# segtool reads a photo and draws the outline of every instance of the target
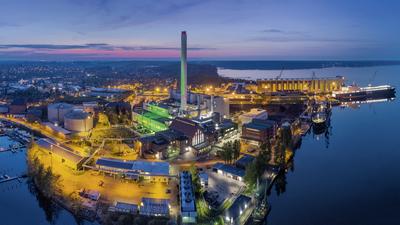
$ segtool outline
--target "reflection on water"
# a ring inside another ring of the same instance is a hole
[[[327,120],[325,126],[313,126],[297,145],[292,146],[293,156],[290,161],[280,164],[284,169],[279,172],[268,194],[268,198],[271,205],[271,211],[266,220],[267,224],[374,224],[383,217],[387,224],[399,224],[400,220],[395,211],[400,209],[400,205],[390,203],[400,198],[399,190],[400,186],[400,181],[393,182],[392,177],[399,177],[399,164],[386,157],[400,157],[399,151],[394,151],[399,143],[396,136],[396,131],[399,124],[398,120],[392,122],[396,113],[395,109],[399,109],[399,103],[393,98],[389,99],[379,99],[360,102],[345,103],[333,108],[331,117]],[[383,176],[379,175],[388,168],[396,169]],[[378,149],[377,144],[382,140],[387,140]],[[375,184],[371,185],[374,180],[380,180],[379,185]],[[385,209],[379,208],[378,206],[386,205]],[[374,211],[373,215],[363,213]],[[297,169],[293,168],[296,161]],[[328,148],[330,151],[321,151]]]
[[[13,225],[38,224],[42,225],[49,224],[58,225],[91,224],[86,221],[82,221],[76,218],[70,213],[45,197],[39,193],[30,179],[21,179],[4,183],[0,183],[0,197],[1,225]],[[16,153],[8,152],[4,152],[0,153],[0,175],[5,174],[12,176],[22,174],[26,172],[26,158],[25,149],[22,151],[17,151]],[[16,142],[6,136],[0,136],[0,147],[6,148]]]

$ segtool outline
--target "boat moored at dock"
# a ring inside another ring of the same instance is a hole
[[[395,89],[393,86],[387,85],[375,86],[359,87],[355,85],[352,85],[347,87],[343,87],[341,91],[336,91],[332,92],[332,96],[340,101],[345,101],[343,102],[361,100],[373,99],[386,98],[390,98],[395,96]]]

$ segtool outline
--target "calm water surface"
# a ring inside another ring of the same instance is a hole
[[[67,211],[53,204],[39,195],[32,184],[26,179],[22,179],[21,182],[16,180],[5,183],[0,183],[0,225],[26,225],[30,224],[35,225],[49,225],[47,224],[59,225],[90,224],[83,221],[78,221]],[[26,152],[25,149],[21,152],[13,153],[10,152],[0,153],[0,174],[7,174],[10,176],[20,175],[26,171]],[[6,136],[2,136],[0,139],[0,147],[6,148],[14,142]]]
[[[400,104],[398,100],[390,102],[383,103],[365,104],[356,109],[335,107],[332,113],[330,134],[328,140],[323,136],[308,135],[303,139],[301,147],[295,154],[293,171],[289,171],[283,179],[283,193],[278,194],[275,185],[269,198],[272,208],[266,224],[279,225],[312,225],[349,224],[353,225],[400,224],[400,137],[398,132],[400,125]],[[400,66],[389,66],[387,67],[363,68],[335,68],[318,70],[317,74],[328,75],[344,75],[349,80],[354,81],[361,85],[366,85],[370,82],[377,85],[388,83],[400,88]],[[372,79],[372,74],[378,70],[376,78]],[[303,74],[311,72],[306,69]]]
[[[272,209],[267,219],[267,224],[278,225],[314,225],[347,224],[358,225],[393,224],[400,224],[400,137],[398,131],[400,127],[400,104],[398,100],[384,103],[365,104],[356,109],[348,108],[334,108],[331,119],[331,130],[328,142],[324,136],[307,135],[303,140],[301,147],[295,152],[293,171],[289,171],[281,180],[280,188],[282,192],[278,195],[274,186],[269,197]],[[40,198],[31,185],[25,180],[21,183],[15,181],[8,183],[0,184],[0,225],[41,224],[69,225],[78,223],[70,213]],[[319,76],[341,75],[346,76],[348,83],[354,81],[361,85],[366,85],[371,82],[376,85],[389,83],[400,88],[400,66],[387,66],[385,67],[353,68],[338,68],[307,70],[284,71],[283,77],[304,76],[311,76],[313,70]],[[26,171],[25,158],[25,152],[14,153],[0,153],[0,173],[6,173],[10,175],[16,175]],[[256,75],[249,71],[245,75],[255,78],[276,76],[281,71],[258,71]],[[6,137],[0,137],[0,146],[7,147],[11,141]],[[230,71],[234,74],[238,74],[242,71]],[[376,77],[372,79],[374,72],[378,71]]]

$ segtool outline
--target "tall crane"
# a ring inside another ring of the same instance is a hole
[[[282,68],[279,75],[275,78],[277,79],[280,79],[283,73],[284,69],[284,67],[282,67]]]

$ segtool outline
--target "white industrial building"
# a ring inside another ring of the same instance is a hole
[[[89,113],[86,112],[82,110],[72,110],[71,112],[67,113],[64,117],[64,128],[71,131],[80,132],[86,132],[92,129],[93,127],[93,116]]]
[[[219,96],[210,96],[205,98],[205,103],[208,111],[212,113],[214,112],[219,113],[219,115],[223,118],[229,118],[229,111],[230,113],[229,106],[229,99]]]
[[[47,110],[48,108],[48,120],[53,123],[60,124],[61,124],[64,122],[64,118],[66,114],[70,113],[74,108],[74,106],[70,104],[59,102],[61,103],[56,103],[48,105]]]
[[[242,125],[245,124],[249,123],[254,119],[260,119],[264,120],[268,119],[268,114],[266,110],[261,109],[257,108],[254,108],[250,110],[250,111],[239,116],[239,120]]]

